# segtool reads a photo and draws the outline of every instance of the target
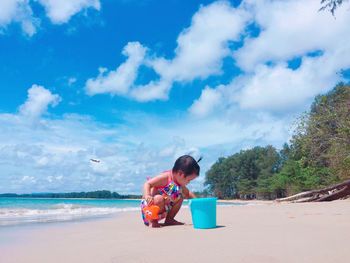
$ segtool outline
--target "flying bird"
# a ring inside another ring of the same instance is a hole
[[[90,159],[90,161],[98,163],[100,163],[100,160],[94,159]]]

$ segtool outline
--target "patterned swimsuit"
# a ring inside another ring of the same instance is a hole
[[[157,192],[157,194],[161,195],[165,198],[169,198],[170,202],[169,203],[165,205],[165,210],[166,214],[160,215],[159,220],[160,220],[166,217],[166,215],[171,209],[174,205],[182,196],[182,190],[181,186],[178,185],[172,180],[170,174],[168,177],[168,182],[165,186],[157,187],[156,186]],[[149,222],[146,218],[144,213],[143,208],[147,206],[147,202],[144,198],[141,201],[141,209],[142,217],[144,224],[148,226]]]

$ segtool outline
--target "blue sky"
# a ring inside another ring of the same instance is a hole
[[[183,154],[191,154],[196,157],[203,156],[201,177],[190,186],[195,190],[202,190],[205,172],[219,157],[230,155],[242,149],[271,144],[278,148],[291,137],[296,118],[310,106],[314,96],[329,91],[340,81],[348,81],[348,75],[341,73],[350,69],[349,26],[350,18],[346,6],[336,11],[336,20],[329,12],[318,12],[319,1],[289,0],[285,1],[257,0],[232,1],[84,0],[5,0],[0,2],[0,192],[63,192],[105,189],[122,193],[140,193],[144,179],[170,168],[177,157]],[[100,163],[90,162],[91,158],[100,159]]]

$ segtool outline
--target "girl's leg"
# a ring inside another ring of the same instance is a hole
[[[165,202],[164,198],[160,195],[156,195],[155,197],[154,195],[153,201],[153,205],[155,205],[159,206],[160,209],[159,214],[164,213],[165,209]],[[151,220],[150,224],[152,228],[153,227],[160,227],[158,220]]]
[[[174,219],[176,215],[180,209],[182,205],[183,201],[183,198],[180,198],[174,205],[168,213],[168,214],[165,221],[165,225],[182,225],[185,223],[179,222]]]

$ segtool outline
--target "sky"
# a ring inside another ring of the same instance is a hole
[[[140,194],[145,179],[172,168],[174,161],[184,153],[198,158],[202,156],[200,176],[188,186],[193,190],[202,190],[206,172],[217,159],[256,146],[272,145],[278,149],[291,139],[298,117],[308,110],[315,96],[326,93],[341,81],[348,82],[350,69],[350,17],[347,3],[337,10],[334,17],[330,12],[319,12],[320,0],[245,0],[241,1],[119,0],[1,0],[0,8],[0,193],[60,192],[106,190],[115,191],[122,194]]]

